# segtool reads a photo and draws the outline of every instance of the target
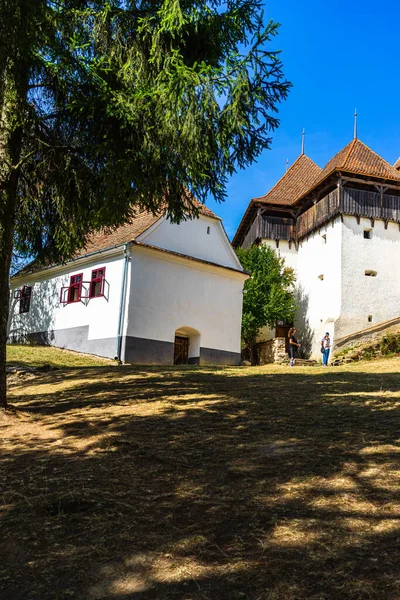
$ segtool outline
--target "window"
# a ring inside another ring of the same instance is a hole
[[[374,277],[378,276],[377,275],[377,272],[372,270],[366,270],[365,272],[365,276]]]
[[[71,276],[70,280],[70,284],[68,292],[68,303],[73,303],[81,301],[82,283],[83,273],[77,275]]]
[[[327,240],[327,238],[326,234],[325,234],[321,236],[321,240],[323,245],[325,245]]]
[[[371,235],[372,233],[370,229],[365,229],[363,233],[364,239],[371,239]]]
[[[324,280],[324,274],[320,274],[318,277],[321,281]]]
[[[29,286],[24,286],[21,291],[20,294],[20,301],[19,312],[20,314],[29,312],[30,306],[31,292],[32,288]]]
[[[210,226],[207,226],[207,234],[210,234]]]
[[[92,298],[104,296],[105,267],[103,267],[92,271],[90,286],[90,292],[89,297]]]
[[[372,315],[369,315],[368,318],[368,322],[370,322],[370,324],[373,320],[373,319]]]

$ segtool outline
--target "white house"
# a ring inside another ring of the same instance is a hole
[[[400,160],[393,167],[358,139],[354,139],[328,162],[323,170],[303,153],[267,195],[251,200],[233,240],[233,245],[247,247],[255,243],[268,245],[275,249],[296,272],[298,309],[295,322],[299,335],[311,355],[319,355],[320,340],[326,332],[338,339],[400,316],[400,280],[397,276],[400,251]],[[265,331],[263,340],[275,336],[275,331]]]
[[[31,341],[122,360],[134,364],[239,364],[243,283],[248,276],[243,270],[227,237],[220,219],[198,202],[199,218],[172,224],[165,215],[157,216],[141,212],[127,224],[111,232],[95,234],[82,253],[65,264],[41,268],[33,263],[11,279],[9,338],[11,342]]]

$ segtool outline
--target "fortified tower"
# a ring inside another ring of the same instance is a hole
[[[329,161],[323,171],[303,153],[266,196],[252,199],[244,215],[233,240],[233,245],[246,248],[254,244],[265,244],[274,248],[285,259],[286,265],[295,269],[297,277],[296,292],[299,307],[295,323],[311,355],[319,355],[319,341],[327,330],[337,339],[400,316],[400,279],[396,277],[400,255],[400,171],[400,158],[393,167],[356,138]]]

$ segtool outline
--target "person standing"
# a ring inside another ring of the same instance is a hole
[[[296,332],[296,328],[294,327],[289,329],[288,335],[289,341],[289,345],[288,352],[290,360],[290,366],[292,367],[294,366],[294,362],[296,349],[300,347],[301,345],[297,340],[295,336]]]
[[[328,366],[328,361],[330,352],[331,342],[329,332],[325,332],[327,333],[325,335],[321,341],[321,351],[323,355],[322,358],[323,362],[323,366]]]

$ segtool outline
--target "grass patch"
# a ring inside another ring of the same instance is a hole
[[[255,368],[157,368],[90,366],[41,373],[31,381],[10,386],[10,401],[20,410],[3,416],[0,429],[1,537],[0,596],[9,599],[63,600],[71,597],[80,600],[326,600],[334,598],[394,600],[400,597],[398,566],[400,562],[399,462],[400,452],[400,358],[395,358],[328,369],[271,366]]]
[[[7,363],[11,365],[15,364],[36,367],[41,367],[45,365],[49,365],[53,367],[64,368],[91,367],[115,364],[114,361],[80,353],[46,346],[22,345],[7,345]]]

